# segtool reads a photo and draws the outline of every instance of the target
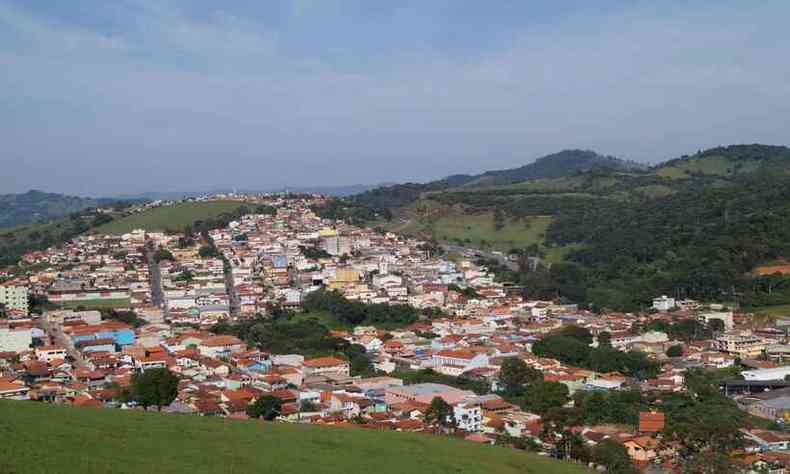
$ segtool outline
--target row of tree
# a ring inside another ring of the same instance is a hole
[[[308,312],[313,311],[317,312],[324,311],[331,313],[339,322],[351,325],[369,324],[374,325],[407,325],[416,321],[418,317],[418,311],[413,307],[409,305],[368,304],[357,301],[350,301],[337,291],[327,291],[323,289],[309,293],[303,301],[303,308]]]
[[[533,345],[532,351],[538,356],[552,358],[571,365],[603,373],[614,372],[619,372],[626,376],[642,380],[655,377],[659,370],[658,364],[647,357],[644,353],[637,351],[630,351],[626,352],[615,349],[605,343],[605,339],[599,341],[599,347],[591,347],[592,336],[588,330],[574,326],[568,326],[548,335]]]

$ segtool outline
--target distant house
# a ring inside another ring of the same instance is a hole
[[[345,376],[349,376],[350,372],[350,366],[347,361],[334,357],[322,357],[318,358],[305,360],[303,364],[303,372],[305,377],[313,375],[322,375],[333,374]]]
[[[629,455],[634,461],[642,463],[650,461],[655,458],[657,454],[656,451],[658,444],[657,440],[648,436],[641,436],[626,441],[623,443]]]
[[[640,412],[639,417],[639,422],[638,431],[641,433],[656,433],[662,431],[665,425],[665,415],[661,412],[649,411],[651,412]]]
[[[664,312],[676,308],[676,300],[665,295],[661,296],[653,299],[652,306],[653,309]]]
[[[477,353],[470,350],[442,350],[433,355],[432,359],[432,363],[438,372],[456,376],[471,369],[488,366],[488,356],[484,353]]]
[[[212,357],[229,356],[234,353],[242,351],[246,349],[246,344],[236,337],[228,335],[219,335],[206,338],[201,341],[197,348],[201,355],[208,357]]]
[[[16,380],[10,381],[9,380],[0,378],[0,399],[21,400],[26,400],[29,398],[28,393],[30,390],[28,386],[21,381]]]

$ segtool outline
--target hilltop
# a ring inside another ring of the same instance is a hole
[[[456,180],[454,184],[392,187],[361,194],[347,205],[365,206],[391,219],[376,224],[415,236],[478,248],[508,251],[541,259],[545,265],[564,263],[549,270],[530,273],[502,272],[501,278],[526,285],[531,297],[562,298],[579,303],[592,303],[614,309],[635,310],[659,293],[706,299],[736,299],[747,308],[790,303],[790,292],[762,293],[761,285],[750,277],[755,266],[790,258],[790,147],[761,145],[734,145],[706,150],[661,163],[648,169],[597,169],[566,172],[560,176],[533,178],[506,184],[484,184],[485,179]],[[388,202],[400,204],[377,209],[379,204]],[[546,159],[564,161],[555,155]],[[483,175],[498,176],[494,171]]]
[[[52,193],[47,193],[36,190],[31,190],[20,194],[6,194],[0,195],[0,228],[4,228],[27,224],[40,223],[64,217],[71,213],[98,206],[103,202],[102,200]]]
[[[248,209],[242,202],[229,200],[225,201],[217,201],[191,202],[183,202],[175,204],[151,208],[139,213],[133,214],[119,218],[93,229],[92,233],[107,234],[122,234],[130,232],[135,229],[142,229],[150,231],[182,231],[187,226],[193,226],[197,221],[213,219],[232,214],[237,217],[245,213],[237,211],[243,206]]]
[[[343,474],[369,472],[401,474],[407,472],[426,474],[436,473],[535,474],[571,474],[591,472],[577,465],[556,461],[508,448],[478,445],[468,441],[421,434],[388,432],[358,428],[322,427],[313,425],[283,424],[103,409],[68,407],[25,402],[0,401],[0,430],[7,433],[0,449],[0,472],[84,474],[113,472],[122,473],[156,472],[163,473],[267,472],[284,474],[314,472]]]
[[[554,178],[594,171],[629,171],[643,169],[641,165],[609,156],[603,156],[588,150],[566,150],[539,158],[533,162],[517,168],[487,171],[477,175],[455,174],[443,179],[426,183],[407,183],[380,187],[357,195],[352,198],[355,203],[379,209],[389,209],[403,206],[415,201],[424,193],[440,191],[460,187],[489,186],[522,182],[528,180],[546,178]]]
[[[271,212],[271,209],[255,209],[238,201],[209,201],[205,202],[185,202],[146,209],[140,212],[132,213],[126,209],[106,209],[88,208],[70,214],[69,217],[38,224],[28,224],[0,230],[0,265],[12,265],[25,253],[34,250],[42,250],[87,232],[118,235],[130,232],[135,229],[141,229],[153,231],[182,231],[188,226],[195,228],[214,222],[229,221],[249,212]]]

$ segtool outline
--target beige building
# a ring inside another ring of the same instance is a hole
[[[5,285],[7,286],[0,285],[0,304],[5,305],[6,309],[14,309],[23,311],[26,316],[29,310],[28,305],[28,291],[26,287]]]
[[[714,348],[720,351],[735,355],[744,358],[756,357],[762,354],[765,350],[768,344],[763,338],[754,335],[748,332],[740,333],[725,333],[714,340]]]

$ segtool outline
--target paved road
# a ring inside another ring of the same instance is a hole
[[[445,251],[450,252],[462,253],[471,257],[478,256],[485,258],[497,260],[501,264],[513,271],[518,271],[519,269],[517,263],[509,260],[504,255],[500,255],[489,251],[478,249],[449,244],[440,244]]]
[[[225,275],[225,282],[226,290],[228,294],[229,298],[229,311],[231,316],[237,316],[239,312],[240,308],[240,302],[238,294],[236,290],[234,279],[232,271],[226,271],[224,277]]]
[[[75,347],[70,338],[65,335],[60,325],[56,323],[51,323],[46,320],[46,313],[44,313],[41,318],[42,329],[51,337],[55,345],[65,348],[68,355],[72,358],[74,366],[78,369],[92,369],[93,367],[86,362],[82,355]]]
[[[153,241],[147,241],[145,247],[145,252],[148,264],[151,292],[152,304],[160,308],[164,309],[164,298],[161,280],[161,270],[158,263],[155,258],[156,251],[155,250]]]

